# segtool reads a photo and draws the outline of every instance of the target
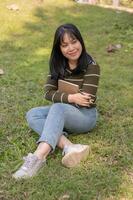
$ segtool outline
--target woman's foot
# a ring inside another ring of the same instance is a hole
[[[29,153],[28,156],[24,157],[24,163],[20,168],[20,169],[15,172],[12,176],[14,177],[12,178],[19,179],[24,179],[32,177],[35,175],[36,175],[36,174],[43,165],[45,162],[46,164],[46,159],[43,160],[38,158],[35,154]]]
[[[74,144],[73,145],[65,146],[63,152],[65,155],[62,159],[62,164],[65,166],[71,168],[69,167],[74,167],[80,163],[82,161],[86,159],[90,151],[90,147],[88,145]]]

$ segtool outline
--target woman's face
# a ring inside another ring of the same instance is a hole
[[[63,38],[63,42],[62,40],[60,47],[62,53],[68,60],[69,61],[73,61],[77,62],[82,52],[82,47],[80,42],[74,37],[70,36],[70,34],[66,33],[65,33]]]

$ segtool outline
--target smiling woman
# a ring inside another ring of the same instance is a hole
[[[89,145],[77,144],[73,144],[67,137],[66,139],[66,134],[75,133],[79,134],[80,132],[86,133],[94,128],[96,124],[97,117],[96,100],[96,96],[98,85],[99,80],[100,72],[99,66],[87,52],[85,47],[84,42],[80,33],[76,26],[72,24],[63,24],[57,28],[54,39],[53,46],[49,62],[50,70],[45,87],[45,98],[53,103],[52,105],[33,108],[29,110],[26,116],[28,124],[33,130],[39,134],[38,147],[34,153],[29,153],[25,160],[24,164],[20,168],[17,172],[13,174],[13,177],[17,179],[22,178],[28,178],[34,176],[37,172],[44,164],[46,161],[46,157],[51,153],[49,152],[54,151],[56,146],[63,149],[63,153],[62,164],[67,167],[74,167],[78,165],[82,160],[86,159],[90,149]],[[79,89],[77,93],[71,94],[67,93],[64,91],[59,91],[58,83],[60,79],[72,84],[76,84]]]
[[[65,33],[64,36],[63,41],[61,41],[61,51],[64,57],[66,57],[68,59],[68,63],[71,69],[77,68],[76,67],[78,59],[80,56],[82,52],[82,48],[81,44],[77,38],[72,35],[68,34],[70,33]]]

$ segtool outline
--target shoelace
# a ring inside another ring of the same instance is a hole
[[[23,158],[24,162],[25,161],[22,167],[28,168],[32,168],[30,167],[36,162],[37,158],[33,157],[35,158],[28,156],[24,157]]]

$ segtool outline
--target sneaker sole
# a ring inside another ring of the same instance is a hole
[[[69,168],[74,167],[80,163],[81,161],[85,160],[90,152],[90,148],[91,147],[87,146],[86,147],[83,151],[79,152],[72,152],[65,155],[62,159],[62,164],[67,167]]]

